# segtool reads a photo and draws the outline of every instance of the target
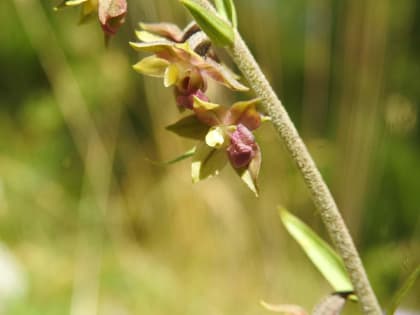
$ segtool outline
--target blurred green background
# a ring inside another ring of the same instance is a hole
[[[131,67],[140,57],[128,47],[138,22],[170,21],[183,26],[191,19],[178,2],[173,0],[129,0],[128,20],[106,50],[97,21],[78,27],[79,12],[76,8],[53,12],[54,0],[1,0],[0,5],[0,240],[0,313],[16,315],[30,314],[111,315],[149,314],[209,314],[269,314],[258,302],[300,304],[308,310],[332,290],[281,225],[275,206],[282,204],[327,237],[300,176],[270,125],[263,126],[257,133],[264,157],[260,179],[261,197],[257,200],[228,168],[219,176],[192,186],[188,161],[169,167],[157,166],[149,161],[169,159],[191,148],[195,143],[178,138],[163,129],[178,118],[171,91],[163,88],[161,81],[136,74]],[[402,281],[420,260],[420,37],[420,2],[416,0],[393,1],[389,0],[236,0],[241,32],[292,117],[331,188],[359,248],[374,287],[384,305]],[[253,95],[238,95],[211,84],[211,99],[227,104]],[[406,309],[420,310],[420,286],[418,282],[403,304]],[[357,306],[348,306],[348,313],[357,313]]]

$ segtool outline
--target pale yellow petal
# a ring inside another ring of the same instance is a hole
[[[144,42],[148,43],[160,41],[164,41],[166,39],[162,37],[151,33],[146,31],[136,31],[135,33],[137,38],[141,41]]]
[[[179,70],[176,64],[169,64],[169,65],[166,69],[164,75],[164,85],[165,87],[169,87],[173,85],[177,82],[179,74]]]
[[[224,145],[225,141],[225,133],[222,127],[218,126],[214,127],[212,127],[207,134],[205,138],[205,141],[208,146],[218,149],[222,147]]]

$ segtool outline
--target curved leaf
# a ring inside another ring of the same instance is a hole
[[[282,221],[289,233],[299,244],[312,262],[335,290],[340,292],[343,291],[354,291],[352,284],[348,276],[343,263],[341,259],[335,251],[311,229],[299,219],[284,209],[279,209]]]

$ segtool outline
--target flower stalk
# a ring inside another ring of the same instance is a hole
[[[381,315],[382,311],[369,281],[358,253],[351,236],[339,211],[334,199],[321,174],[315,164],[307,148],[287,112],[254,58],[239,32],[235,30],[234,44],[227,47],[228,52],[256,94],[261,100],[261,104],[269,116],[277,132],[282,139],[288,151],[301,173],[315,205],[320,214],[322,219],[338,253],[342,258],[359,300],[364,314],[369,315]],[[192,1],[215,14],[215,8],[206,0],[192,0]]]

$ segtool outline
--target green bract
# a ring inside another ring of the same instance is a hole
[[[233,0],[215,0],[215,3],[218,13],[225,17],[227,20],[231,22],[233,27],[237,29],[237,15],[235,6]]]
[[[209,37],[216,45],[225,46],[229,46],[233,45],[235,33],[233,27],[229,23],[222,19],[216,14],[204,8],[198,4],[194,1],[188,0],[180,0],[183,4],[190,12],[198,24],[201,28]]]

